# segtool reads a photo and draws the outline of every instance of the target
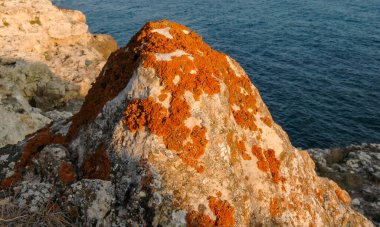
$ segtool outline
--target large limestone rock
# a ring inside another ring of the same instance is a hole
[[[2,177],[1,186],[19,192],[28,181],[45,188],[48,183],[54,190],[49,190],[49,198],[57,203],[60,208],[66,211],[71,222],[87,225],[166,226],[229,226],[284,225],[307,226],[374,226],[371,222],[351,208],[351,197],[333,181],[316,176],[314,163],[306,152],[298,150],[291,145],[285,132],[273,120],[258,91],[238,63],[228,56],[211,49],[196,33],[181,25],[166,20],[147,24],[135,35],[127,46],[113,53],[89,92],[81,109],[72,119],[55,123],[51,126],[40,131],[16,146],[9,146],[2,150]],[[31,208],[29,200],[23,200],[22,205]],[[43,204],[46,198],[33,204]]]
[[[58,108],[71,112],[76,112],[88,90],[105,63],[110,53],[118,48],[112,37],[105,35],[93,35],[88,32],[88,28],[85,22],[85,16],[79,11],[60,9],[56,7],[48,0],[30,0],[26,1],[12,0],[2,0],[0,6],[0,116],[8,120],[0,122],[0,147],[9,144],[13,144],[23,139],[27,135],[43,127],[52,120],[44,113]]]

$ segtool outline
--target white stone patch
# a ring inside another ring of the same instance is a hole
[[[235,111],[239,111],[240,109],[240,107],[235,104],[234,104],[230,107]]]
[[[189,55],[189,54],[182,50],[178,50],[177,48],[177,50],[171,53],[155,53],[156,61],[171,61],[173,57],[180,57],[184,55]]]
[[[159,85],[159,78],[155,76],[154,70],[150,68],[146,69],[142,67],[139,67],[133,74],[133,75],[125,89],[120,94],[124,94],[119,97],[121,100],[125,100],[124,92],[127,92],[127,98],[131,100],[136,99],[144,99],[149,97],[150,96],[158,96],[163,88],[163,87]]]
[[[113,199],[112,183],[109,181],[102,181],[98,180],[98,185],[96,193],[96,198],[92,201],[91,206],[88,207],[87,212],[88,217],[92,219],[99,220],[99,221],[103,219],[110,208],[112,203]]]
[[[191,32],[190,31],[183,29],[182,32],[187,35]]]
[[[195,58],[191,55],[189,55],[188,57],[192,62],[194,59]]]
[[[220,147],[221,155],[222,159],[226,161],[227,162],[229,161],[230,153],[230,147],[225,143],[218,143],[219,149]]]
[[[240,87],[240,93],[247,96],[249,93],[242,87]]]
[[[237,68],[235,64],[229,56],[226,56],[226,58],[229,64],[231,69],[236,73],[234,74],[238,77],[241,77],[242,75],[242,74],[238,68]]]
[[[156,102],[160,103],[167,109],[171,108],[170,107],[171,93],[165,93],[167,94],[167,98],[166,96],[165,100],[161,101],[158,97],[160,96],[155,96],[153,97]]]
[[[251,113],[253,113],[253,109],[252,108],[248,108],[247,111]]]
[[[258,128],[261,128],[262,130],[261,136],[264,150],[265,149],[273,149],[275,152],[276,156],[282,153],[283,151],[283,142],[274,129],[269,127],[260,119],[256,119],[257,124]]]
[[[0,156],[0,163],[4,162],[8,159],[9,155],[10,154],[8,154]]]
[[[172,82],[173,82],[173,84],[177,85],[180,80],[181,79],[179,75],[175,75],[175,76]]]
[[[194,74],[193,75],[197,73],[197,71],[196,70],[192,70],[191,69],[190,74]]]
[[[170,29],[171,29],[170,27],[166,27],[166,28],[157,29],[153,29],[152,32],[153,33],[158,33],[170,39],[173,39],[173,37],[170,33]]]
[[[201,128],[202,119],[193,117],[190,117],[186,119],[185,122],[185,126],[189,128],[190,130],[194,127],[196,126],[200,126]]]

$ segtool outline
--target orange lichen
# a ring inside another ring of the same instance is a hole
[[[222,192],[218,191],[216,194],[218,198],[219,196],[219,199],[222,195]]]
[[[28,140],[24,146],[22,152],[21,156],[18,162],[15,166],[13,175],[0,181],[0,186],[3,188],[11,187],[12,186],[19,181],[21,177],[21,173],[26,166],[31,163],[33,157],[44,148],[47,144],[61,144],[65,142],[65,137],[60,135],[56,135],[52,133],[50,128],[46,127],[38,131],[34,134],[28,138]]]
[[[272,127],[273,126],[273,122],[271,118],[269,117],[271,116],[264,116],[266,117],[261,117],[261,119],[268,127]]]
[[[217,226],[224,226],[228,227],[230,226],[234,226],[234,208],[225,200],[220,200],[219,198],[211,196],[210,198],[209,196],[209,207],[216,217],[215,224]]]
[[[147,126],[150,131],[158,136],[162,136],[165,144],[168,149],[175,151],[185,164],[195,168],[200,173],[204,172],[204,167],[198,164],[198,160],[204,153],[207,142],[206,135],[206,130],[204,127],[196,126],[191,129],[187,128],[184,122],[190,115],[190,108],[184,99],[173,99],[171,102],[171,108],[169,113],[161,104],[155,102],[152,98],[141,100],[133,100],[128,106],[125,112],[125,117],[123,118],[123,122],[132,133],[136,132],[144,126]],[[190,137],[190,141],[186,140]]]
[[[281,177],[279,173],[279,171],[281,163],[278,159],[275,158],[275,151],[271,149],[269,149],[265,152],[265,156],[269,166],[273,181],[276,183],[282,182],[286,179],[282,177]]]
[[[82,166],[83,178],[91,179],[95,179],[108,180],[109,178],[111,169],[110,162],[107,152],[104,146],[100,145],[94,153],[89,155],[83,162]]]
[[[256,124],[255,121],[251,121],[250,119],[252,116],[253,115],[249,112],[245,110],[239,110],[237,111],[233,111],[233,115],[237,123],[244,128],[247,128],[253,131],[255,131],[258,129]]]
[[[245,140],[245,139],[238,141],[237,144],[238,149],[244,161],[245,160],[250,160],[252,159],[250,155],[246,153]]]
[[[209,202],[208,206],[216,217],[213,221],[209,216],[199,212],[193,211],[189,212],[186,217],[187,226],[211,226],[228,227],[235,226],[234,212],[234,208],[225,200],[221,200],[217,197],[211,196],[208,198]]]
[[[165,101],[166,97],[167,99],[167,94],[165,93],[163,93],[159,95],[158,98],[161,102]]]
[[[351,203],[351,199],[349,195],[346,191],[340,189],[336,189],[335,192],[335,193],[337,196],[344,204],[349,205]]]
[[[323,191],[318,189],[315,189],[315,193],[319,202],[322,203],[323,203],[324,200],[323,195]]]
[[[230,132],[230,133],[227,134],[227,140],[228,144],[230,147],[232,155],[233,162],[236,161],[237,161],[237,157],[233,157],[236,156],[237,156],[237,154],[241,156],[243,160],[250,160],[252,159],[250,155],[248,154],[247,154],[245,145],[246,139],[244,136],[241,140],[239,140],[234,138],[234,134]]]
[[[187,115],[175,116],[179,106],[185,106],[185,109],[189,109],[187,102],[182,98],[186,91],[191,92],[195,100],[198,100],[202,94],[212,95],[220,92],[220,80],[225,83],[229,93],[229,102],[231,110],[234,105],[241,109],[233,112],[236,122],[244,128],[248,128],[252,130],[257,130],[254,114],[257,112],[256,102],[257,96],[251,85],[249,78],[245,75],[238,77],[230,66],[225,55],[212,49],[202,41],[202,38],[193,32],[186,34],[182,30],[188,30],[185,26],[164,20],[157,22],[148,22],[135,37],[131,41],[132,45],[128,45],[128,52],[138,53],[138,58],[142,59],[142,65],[147,68],[155,68],[156,74],[164,88],[164,92],[171,93],[170,107],[169,112],[171,113],[169,118],[175,117],[179,126],[186,119]],[[168,54],[176,51],[181,50],[184,54],[180,56],[173,56],[170,61],[161,61],[156,58],[156,54]],[[150,32],[154,29],[166,28],[170,26],[170,34],[175,38],[171,39],[160,34]],[[183,141],[179,140],[178,143],[172,145],[176,146]],[[160,96],[158,100],[163,100],[164,96]],[[179,81],[175,80],[176,77],[182,78]],[[181,112],[186,113],[186,111],[179,110]],[[194,69],[197,73],[193,73]]]
[[[280,160],[276,159],[275,155],[275,151],[271,149],[264,151],[259,147],[255,144],[252,148],[252,153],[256,156],[258,160],[257,163],[257,167],[261,170],[265,172],[270,172],[272,177],[273,182],[277,183],[286,181],[285,180],[285,178],[280,176],[279,170],[281,164]]]
[[[74,182],[76,179],[76,173],[75,173],[73,165],[70,163],[64,162],[66,163],[62,163],[59,169],[59,177],[62,182],[66,184],[68,184]]]
[[[255,144],[252,148],[252,152],[256,157],[258,159],[257,164],[258,169],[263,170],[261,171],[267,172],[269,169],[268,164],[263,153],[262,149],[256,145]]]
[[[188,213],[187,212],[186,219],[187,226],[192,227],[206,227],[215,226],[215,221],[211,219],[208,215],[199,212],[193,211],[192,211]]]
[[[280,216],[283,212],[283,210],[281,206],[280,207],[281,203],[281,200],[282,202],[281,198],[275,197],[271,199],[269,208],[270,214],[274,217]]]

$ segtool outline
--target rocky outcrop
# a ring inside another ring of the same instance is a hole
[[[85,22],[85,16],[78,11],[55,8],[49,0],[33,0],[27,1],[7,0],[0,3],[0,114],[8,119],[0,122],[0,147],[9,144],[13,144],[46,125],[51,120],[46,112],[56,109],[72,112],[79,110],[83,98],[99,73],[110,53],[118,48],[112,37],[105,35],[93,35],[88,32],[88,28]],[[63,115],[68,115],[64,111]]]
[[[308,150],[316,164],[317,173],[321,176],[330,178],[336,182],[343,188],[348,191],[353,198],[352,203],[353,207],[371,219],[378,226],[380,226],[380,144],[363,144],[361,145],[354,145],[342,148],[328,149],[310,149]]]
[[[71,222],[85,225],[168,226],[251,226],[259,225],[334,226],[374,226],[366,218],[352,209],[350,196],[334,182],[316,175],[313,162],[306,151],[298,150],[291,145],[287,135],[273,120],[258,91],[238,63],[228,56],[211,49],[196,33],[183,26],[166,20],[148,23],[132,39],[127,46],[113,53],[88,94],[80,111],[69,120],[63,120],[41,130],[16,146],[8,146],[2,150],[2,175],[1,186],[11,192],[19,192],[15,203],[28,208],[41,207],[49,201],[54,201],[57,206],[66,212]],[[30,191],[31,183],[37,188],[50,188],[48,195],[33,203],[23,191]]]

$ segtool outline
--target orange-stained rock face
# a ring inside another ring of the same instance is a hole
[[[165,108],[160,104],[154,102],[151,98],[144,100],[135,100],[128,105],[123,121],[124,123],[130,131],[134,132],[140,129],[144,126],[147,126],[151,132],[163,137],[164,142],[168,149],[176,151],[184,163],[194,168],[199,172],[203,172],[203,168],[197,161],[203,154],[208,141],[205,137],[205,128],[203,127],[196,126],[191,130],[185,126],[184,121],[190,116],[189,107],[183,99],[176,102],[172,102],[171,113],[169,114]],[[191,142],[183,142],[189,137]]]
[[[208,197],[209,202],[208,206],[216,217],[213,221],[209,216],[199,212],[193,211],[189,212],[186,217],[186,221],[188,226],[211,226],[226,227],[230,227],[235,226],[234,213],[234,208],[226,201],[220,200],[219,198],[212,196]]]
[[[84,225],[102,224],[106,226],[114,225],[139,226],[151,225],[174,226],[253,226],[257,225],[338,226],[349,224],[365,223],[370,227],[370,222],[349,207],[350,199],[348,194],[331,181],[316,176],[313,163],[307,153],[296,149],[290,143],[286,134],[272,119],[257,90],[241,67],[231,58],[214,50],[202,41],[201,37],[184,26],[164,20],[147,23],[132,39],[127,46],[113,53],[89,93],[81,110],[71,120],[62,125],[56,124],[37,133],[23,144],[20,159],[11,175],[1,181],[1,187],[9,187],[25,180],[29,166],[38,165],[38,153],[48,144],[59,144],[64,152],[55,154],[60,162],[58,174],[59,184],[53,185],[66,193],[62,198],[57,194],[60,207],[66,207],[67,198],[71,204],[67,211],[84,220]],[[46,182],[34,170],[35,178]],[[96,204],[85,204],[90,200]]]
[[[257,93],[252,88],[252,84],[247,76],[238,74],[231,66],[229,57],[212,49],[202,41],[202,38],[193,32],[186,33],[189,29],[181,25],[167,21],[161,21],[153,23],[149,23],[133,38],[134,46],[128,46],[128,51],[138,53],[144,67],[154,69],[163,89],[158,97],[160,101],[166,100],[167,94],[170,94],[169,109],[165,108],[151,98],[144,100],[135,100],[128,105],[123,121],[129,130],[134,132],[146,125],[156,135],[163,136],[165,144],[168,149],[176,151],[184,162],[199,172],[203,171],[202,165],[197,163],[199,158],[204,154],[207,143],[206,134],[207,128],[197,126],[192,129],[186,127],[185,122],[190,116],[190,105],[184,98],[185,92],[190,92],[195,101],[199,100],[202,94],[212,96],[221,92],[220,85],[224,83],[229,94],[228,101],[231,112],[237,124],[243,128],[253,131],[258,130],[255,115],[258,111],[257,102]],[[251,159],[246,150],[244,140],[236,141],[238,152],[245,161]],[[159,34],[151,31],[168,28],[171,36]],[[270,126],[271,118],[265,115],[265,123]],[[187,142],[189,137],[191,142]]]

